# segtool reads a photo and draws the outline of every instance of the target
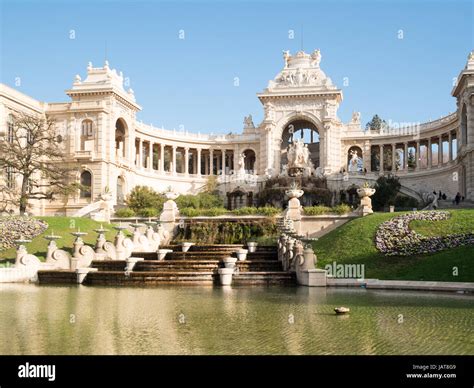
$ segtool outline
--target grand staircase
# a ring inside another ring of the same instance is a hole
[[[157,252],[138,252],[131,255],[135,257],[140,257],[145,259],[138,262],[130,273],[125,271],[126,261],[92,261],[92,267],[98,270],[87,274],[83,284],[90,285],[122,285],[139,286],[168,284],[191,285],[219,285],[218,269],[224,267],[222,260],[226,257],[233,256],[235,251],[244,247],[241,245],[198,245],[192,246],[188,252],[182,252],[179,245],[162,246],[161,249],[170,249],[164,260],[157,260]],[[277,256],[277,248],[272,246],[257,247],[257,252],[247,254],[247,260],[237,262],[232,285],[296,285],[296,279],[293,273],[284,272]],[[73,277],[43,273],[39,277],[40,283],[72,283]]]

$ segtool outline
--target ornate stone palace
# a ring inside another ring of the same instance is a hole
[[[108,63],[98,68],[89,63],[85,80],[77,75],[71,88],[65,92],[72,101],[60,103],[40,102],[0,83],[0,141],[10,141],[10,114],[18,112],[54,118],[69,160],[77,165],[77,179],[85,188],[73,196],[59,200],[34,202],[31,212],[41,215],[63,214],[84,216],[103,195],[105,188],[109,188],[114,206],[122,204],[127,193],[136,185],[147,185],[158,191],[172,190],[181,193],[198,193],[210,175],[216,175],[222,194],[238,193],[238,200],[228,204],[233,207],[251,204],[268,178],[289,173],[289,166],[297,167],[303,175],[324,176],[336,202],[338,192],[352,186],[360,187],[366,180],[371,184],[382,174],[396,174],[400,179],[403,193],[419,198],[425,193],[441,190],[451,199],[458,191],[468,200],[474,201],[474,51],[470,53],[467,64],[460,74],[451,94],[456,98],[457,108],[455,112],[436,120],[419,124],[385,127],[375,130],[366,130],[361,125],[359,113],[354,112],[350,122],[344,124],[338,117],[338,109],[343,99],[343,93],[320,68],[321,55],[318,49],[311,54],[300,51],[293,55],[284,51],[284,68],[258,96],[264,108],[264,120],[256,126],[250,115],[244,119],[243,134],[214,135],[172,131],[144,124],[136,119],[136,114],[141,110],[131,89],[124,90],[122,73],[110,68]],[[7,171],[1,175],[0,184],[15,185],[15,175]]]

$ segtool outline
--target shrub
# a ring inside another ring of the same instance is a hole
[[[158,216],[160,212],[155,208],[143,208],[145,209],[141,209],[136,213],[139,215],[143,217],[154,217]]]
[[[269,206],[265,206],[263,207],[259,207],[257,210],[259,215],[260,214],[269,217],[273,217],[280,214],[281,213],[281,209],[279,208]]]
[[[214,217],[215,216],[219,216],[227,213],[228,211],[228,210],[224,208],[214,207],[215,208],[205,209],[201,209],[204,216]]]
[[[410,209],[414,208],[418,208],[419,204],[417,200],[415,198],[406,196],[404,195],[398,195],[396,196],[394,204],[396,208],[406,208]]]
[[[200,215],[201,214],[201,210],[190,207],[187,207],[179,209],[180,215],[187,217],[195,217]]]
[[[341,204],[332,208],[332,212],[339,215],[350,213],[352,210],[352,209],[349,205],[345,204]]]
[[[126,199],[126,203],[136,214],[142,209],[148,208],[152,208],[156,209],[158,213],[162,211],[163,203],[167,200],[163,195],[156,192],[152,189],[146,186],[135,186]]]
[[[243,243],[251,240],[257,240],[262,237],[269,239],[273,237],[276,241],[278,235],[277,224],[272,220],[263,219],[265,220],[253,221],[223,222],[217,220],[195,221],[187,221],[184,228],[179,228],[177,239],[179,241],[198,241],[203,244],[226,244]]]
[[[121,208],[116,211],[115,214],[116,217],[121,217],[126,218],[135,216],[135,212],[130,208],[126,207],[125,208]]]
[[[180,195],[175,201],[180,209],[183,208],[206,209],[214,208],[219,207],[223,207],[223,200],[219,195],[206,193],[200,193],[196,195]]]
[[[313,206],[309,207],[305,207],[304,210],[305,215],[313,216],[327,214],[331,213],[331,208],[330,208],[326,206]]]
[[[253,215],[257,214],[258,208],[254,207],[241,207],[243,208],[236,209],[232,211],[233,214],[238,215]]]

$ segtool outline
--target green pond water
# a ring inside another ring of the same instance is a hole
[[[474,354],[474,297],[469,295],[434,293],[337,289],[261,287],[236,288],[167,287],[151,288],[73,287],[2,284],[0,288],[0,354],[299,354]],[[333,309],[341,305],[351,308],[351,315],[335,316]]]

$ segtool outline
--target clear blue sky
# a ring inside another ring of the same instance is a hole
[[[322,55],[321,67],[343,91],[344,99],[339,110],[339,118],[348,122],[353,110],[361,111],[363,124],[376,113],[389,121],[423,121],[443,115],[455,109],[455,101],[450,95],[453,79],[465,65],[468,52],[474,48],[474,14],[472,1],[411,1],[397,2],[381,1],[291,2],[287,1],[241,2],[188,2],[184,3],[109,1],[54,2],[45,0],[32,2],[0,0],[2,4],[1,29],[1,82],[13,86],[15,77],[22,77],[19,90],[40,100],[52,102],[69,101],[63,91],[71,86],[75,73],[84,77],[88,60],[96,66],[103,64],[106,44],[110,66],[121,70],[129,77],[138,102],[144,108],[138,117],[145,122],[171,129],[183,126],[188,131],[215,132],[241,131],[243,116],[252,113],[256,125],[263,117],[262,107],[255,94],[262,91],[283,66],[282,50],[290,49],[292,53],[301,48],[301,26],[306,52],[320,47]],[[181,28],[185,33],[185,40],[177,39]],[[240,77],[240,87],[234,87],[234,77]],[[296,39],[289,39],[288,32],[293,28]],[[343,86],[344,76],[349,78],[349,86]],[[69,39],[70,30],[75,30],[75,39]],[[403,30],[403,39],[398,39],[398,30]]]

